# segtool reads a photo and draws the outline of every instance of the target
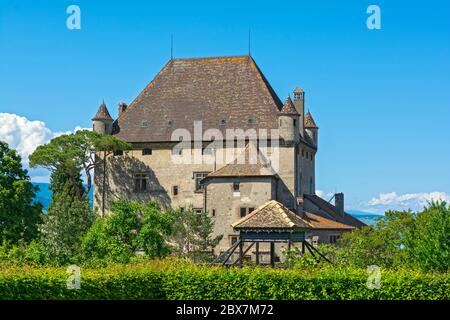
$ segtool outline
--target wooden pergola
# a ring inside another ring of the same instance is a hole
[[[331,263],[328,259],[309,243],[306,240],[306,233],[311,227],[308,223],[299,216],[292,212],[280,203],[274,200],[272,200],[252,212],[232,225],[233,229],[239,232],[239,240],[228,249],[211,262],[210,265],[220,263],[225,266],[238,264],[241,268],[245,255],[252,247],[256,245],[255,252],[256,264],[260,264],[260,243],[270,243],[270,263],[272,267],[275,265],[275,243],[287,243],[289,251],[293,243],[301,243],[302,255],[307,250],[317,259],[322,258],[328,262]],[[228,262],[237,249],[239,253],[238,258],[233,262]]]

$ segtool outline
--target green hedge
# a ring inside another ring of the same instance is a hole
[[[338,270],[330,269],[308,270],[290,270],[259,268],[227,269],[216,267],[211,268],[191,265],[183,262],[155,261],[143,264],[111,266],[107,268],[89,269],[81,268],[81,290],[69,290],[66,286],[67,274],[64,268],[9,267],[0,265],[0,299],[256,299],[424,299],[450,299],[450,274],[423,274],[410,271],[382,271],[381,288],[372,290],[366,287],[367,275],[365,270]]]

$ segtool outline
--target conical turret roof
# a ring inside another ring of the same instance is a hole
[[[281,108],[281,113],[286,114],[298,114],[298,113],[290,97],[291,96],[288,96],[283,105],[282,110]]]
[[[113,120],[107,108],[105,103],[103,101],[98,110],[92,121],[101,120]]]
[[[309,110],[305,116],[305,128],[311,128],[318,129],[318,127],[315,122]]]

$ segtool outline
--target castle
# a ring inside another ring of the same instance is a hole
[[[171,59],[128,107],[125,103],[119,103],[119,115],[116,121],[112,119],[105,104],[101,105],[93,120],[93,129],[101,134],[112,135],[131,144],[133,149],[125,151],[119,150],[108,156],[105,164],[95,169],[94,207],[107,213],[110,202],[117,199],[128,199],[144,202],[152,199],[156,200],[164,207],[192,207],[199,212],[206,211],[212,216],[215,224],[214,235],[224,235],[217,248],[218,252],[225,250],[237,240],[238,236],[231,225],[254,210],[274,201],[304,219],[312,227],[307,239],[312,243],[335,243],[343,232],[347,232],[364,224],[344,211],[344,196],[341,192],[335,195],[333,204],[315,195],[315,159],[318,149],[318,128],[310,112],[305,113],[305,93],[299,86],[293,90],[293,99],[289,96],[282,103],[251,56],[183,59]]]

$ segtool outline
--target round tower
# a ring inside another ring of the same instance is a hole
[[[298,141],[299,137],[299,115],[290,97],[288,97],[285,102],[282,108],[278,117],[279,125],[279,129],[280,137],[286,142],[293,142]]]
[[[305,116],[305,122],[304,124],[306,133],[317,148],[318,145],[318,129],[319,129],[314,120],[309,110]]]
[[[105,135],[109,135],[112,133],[113,121],[113,120],[104,102],[105,101],[103,101],[98,110],[96,114],[92,119],[93,125],[93,130],[98,133]]]

